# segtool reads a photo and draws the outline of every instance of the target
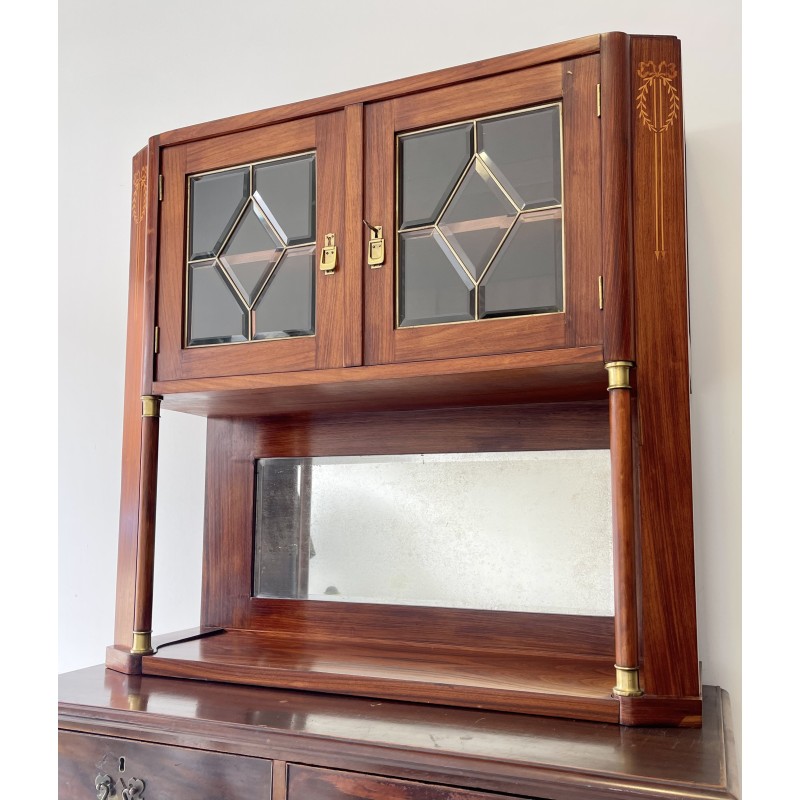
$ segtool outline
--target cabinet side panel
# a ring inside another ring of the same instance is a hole
[[[689,381],[683,130],[679,41],[671,37],[631,37],[631,63],[632,95],[635,286],[636,374],[638,390],[642,583],[643,687],[648,695],[696,697],[700,694],[696,630],[689,404]]]
[[[630,145],[631,105],[629,36],[621,33],[608,33],[601,37],[601,93],[600,98],[602,129],[602,218],[603,222],[602,269],[604,284],[604,355],[606,361],[623,360],[634,360],[634,342],[632,313],[633,283],[631,232],[631,178]]]
[[[146,241],[152,207],[147,200],[150,186],[157,183],[157,172],[148,157],[148,148],[144,148],[133,159],[129,288],[125,381],[124,396],[120,515],[118,550],[116,606],[114,641],[116,645],[126,648],[131,646],[134,610],[137,548],[138,544],[142,413],[141,404],[144,376],[151,373],[144,365],[146,314],[146,287],[145,283]]]

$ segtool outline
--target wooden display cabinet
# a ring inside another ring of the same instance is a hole
[[[134,158],[133,220],[116,626],[106,665],[117,671],[378,697],[640,725],[700,726],[701,699],[696,636],[692,521],[684,174],[679,42],[675,38],[611,33],[161,134]],[[500,452],[610,449],[615,613],[585,616],[255,597],[253,590],[255,460],[379,454]],[[202,617],[197,631],[152,647],[152,588],[159,407],[208,416]],[[271,198],[264,174],[301,175],[284,193]],[[544,131],[542,150],[520,155],[521,132]],[[537,242],[534,273],[526,274],[519,243]],[[289,258],[299,268],[279,284]],[[224,196],[222,212],[207,198]]]

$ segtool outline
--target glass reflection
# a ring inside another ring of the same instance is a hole
[[[216,262],[210,261],[191,265],[189,275],[189,329],[188,336],[189,344],[216,344],[237,342],[246,340],[248,335],[248,326],[246,313],[235,293],[224,277]]]
[[[262,459],[256,462],[255,550],[254,587],[255,596],[574,614],[613,614],[609,454],[608,450],[507,453],[487,453],[287,459]]]

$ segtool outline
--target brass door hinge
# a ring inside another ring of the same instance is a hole
[[[601,85],[599,82],[596,86],[596,113],[597,117],[601,117]]]
[[[163,174],[158,174],[158,200],[161,201],[163,200],[163,188],[164,184],[163,179]]]
[[[154,354],[158,355],[159,351],[160,331],[160,326],[155,326],[154,331]]]
[[[598,294],[599,308],[601,311],[604,307],[604,286],[603,275],[598,276]]]

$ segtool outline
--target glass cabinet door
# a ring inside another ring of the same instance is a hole
[[[323,274],[318,267],[324,235],[332,233],[341,248],[346,226],[341,203],[320,203],[320,197],[333,197],[340,181],[339,167],[345,151],[344,113],[336,113],[164,149],[162,164],[164,195],[162,203],[159,272],[159,309],[160,345],[155,374],[158,381],[342,366],[340,345],[343,286],[342,269]]]
[[[384,363],[598,344],[602,340],[598,297],[600,210],[599,125],[596,110],[597,58],[591,57],[561,65],[549,65],[371,105],[366,112],[365,210],[367,222],[386,231],[386,263],[365,275],[366,363]]]

